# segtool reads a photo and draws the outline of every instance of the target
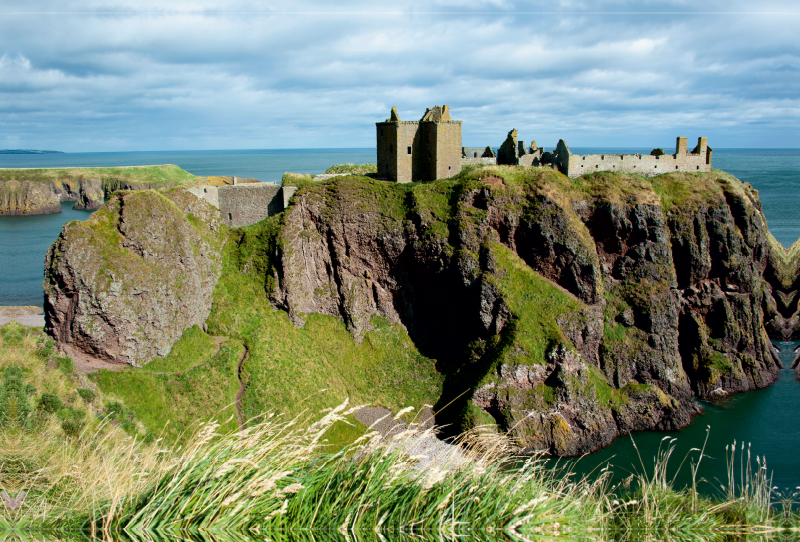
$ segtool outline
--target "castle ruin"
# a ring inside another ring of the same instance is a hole
[[[697,146],[689,153],[687,147],[687,137],[677,137],[675,154],[610,154],[582,155],[572,154],[565,141],[560,139],[555,150],[551,152],[537,146],[535,140],[527,148],[525,142],[517,139],[518,133],[516,129],[511,130],[497,152],[490,146],[483,148],[462,148],[462,121],[451,120],[448,104],[427,109],[420,121],[402,121],[393,106],[389,120],[377,123],[377,177],[394,182],[429,181],[455,176],[465,165],[508,165],[554,168],[571,178],[598,171],[617,171],[645,176],[652,176],[672,171],[695,172],[707,172],[711,171],[712,151],[705,137],[698,138]]]
[[[459,173],[462,165],[462,121],[453,121],[450,116],[448,104],[427,109],[420,121],[402,121],[397,114],[396,108],[392,108],[390,118],[383,122],[376,123],[377,137],[377,160],[378,176],[393,182],[431,181],[450,177]]]

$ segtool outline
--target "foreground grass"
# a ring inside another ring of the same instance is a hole
[[[557,537],[580,540],[737,540],[742,534],[749,539],[771,533],[786,537],[800,524],[791,503],[774,503],[766,466],[750,458],[740,444],[729,455],[729,477],[723,496],[717,501],[700,496],[693,488],[675,489],[666,474],[673,449],[667,441],[650,468],[643,467],[629,487],[609,487],[604,476],[580,481],[548,469],[539,457],[529,457],[522,462],[506,454],[511,444],[505,437],[475,432],[461,437],[462,446],[455,456],[438,455],[435,463],[423,466],[409,442],[420,442],[427,436],[414,428],[388,440],[370,432],[339,451],[329,440],[337,425],[349,426],[353,410],[346,403],[317,414],[309,411],[293,418],[273,414],[254,419],[245,430],[225,429],[215,420],[188,428],[192,435],[182,446],[171,446],[126,432],[112,410],[99,407],[111,398],[76,392],[79,377],[39,331],[12,324],[0,327],[0,368],[4,372],[0,398],[0,487],[12,497],[27,492],[18,509],[0,509],[0,532],[56,533],[60,537],[88,536],[152,538],[197,536],[226,539],[239,533],[261,538],[268,533],[316,533],[332,537],[373,536],[375,532],[414,537],[463,536],[481,539],[543,540]],[[84,425],[78,433],[63,427],[65,412],[42,409],[42,394],[49,393],[74,410],[85,409]],[[692,471],[704,457],[698,449],[685,462]]]

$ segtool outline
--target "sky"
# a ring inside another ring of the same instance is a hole
[[[449,104],[453,119],[463,121],[464,146],[499,146],[513,127],[525,142],[534,140],[550,149],[561,138],[574,147],[671,147],[677,136],[707,136],[712,148],[800,148],[800,3],[784,1],[616,1],[414,0],[383,4],[359,0],[316,1],[178,0],[1,0],[0,5],[0,148],[48,149],[75,152],[170,150],[375,147],[375,123],[386,119],[394,105],[403,120],[418,120],[429,106]]]

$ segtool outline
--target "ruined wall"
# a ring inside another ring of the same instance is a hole
[[[462,166],[467,165],[496,165],[497,161],[496,154],[493,149],[490,147],[472,148],[462,147],[461,162]]]
[[[223,186],[218,189],[219,206],[222,222],[231,227],[241,227],[253,224],[281,211],[283,206],[283,199],[277,197],[281,186],[274,183],[261,183],[257,184],[242,184],[234,186]]]
[[[202,185],[187,188],[187,191],[204,200],[219,210],[218,186]]]
[[[673,171],[696,172],[711,172],[711,151],[708,147],[706,138],[700,137],[698,141],[697,152],[690,153],[686,152],[686,138],[678,138],[675,155],[656,156],[639,154],[627,155],[617,154],[579,155],[569,154],[566,167],[561,170],[570,177],[575,177],[595,171],[617,171],[637,174],[645,176],[651,176]]]

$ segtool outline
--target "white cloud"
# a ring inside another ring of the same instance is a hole
[[[417,118],[432,104],[450,103],[455,115],[464,121],[465,145],[499,144],[511,126],[525,130],[525,137],[551,145],[562,136],[578,147],[610,141],[624,145],[670,137],[680,130],[710,136],[717,146],[775,145],[777,128],[796,126],[800,118],[800,49],[795,36],[799,15],[725,15],[719,13],[753,11],[751,4],[715,1],[699,7],[693,2],[553,2],[413,0],[382,10],[363,0],[327,3],[304,0],[293,4],[247,1],[177,1],[165,6],[161,0],[5,1],[0,18],[0,113],[6,138],[16,137],[22,146],[78,150],[374,146],[374,123],[386,117],[391,106],[397,106],[403,118]],[[792,4],[773,3],[759,11],[792,11]],[[800,135],[780,142],[800,147]],[[718,14],[689,15],[699,10]]]

